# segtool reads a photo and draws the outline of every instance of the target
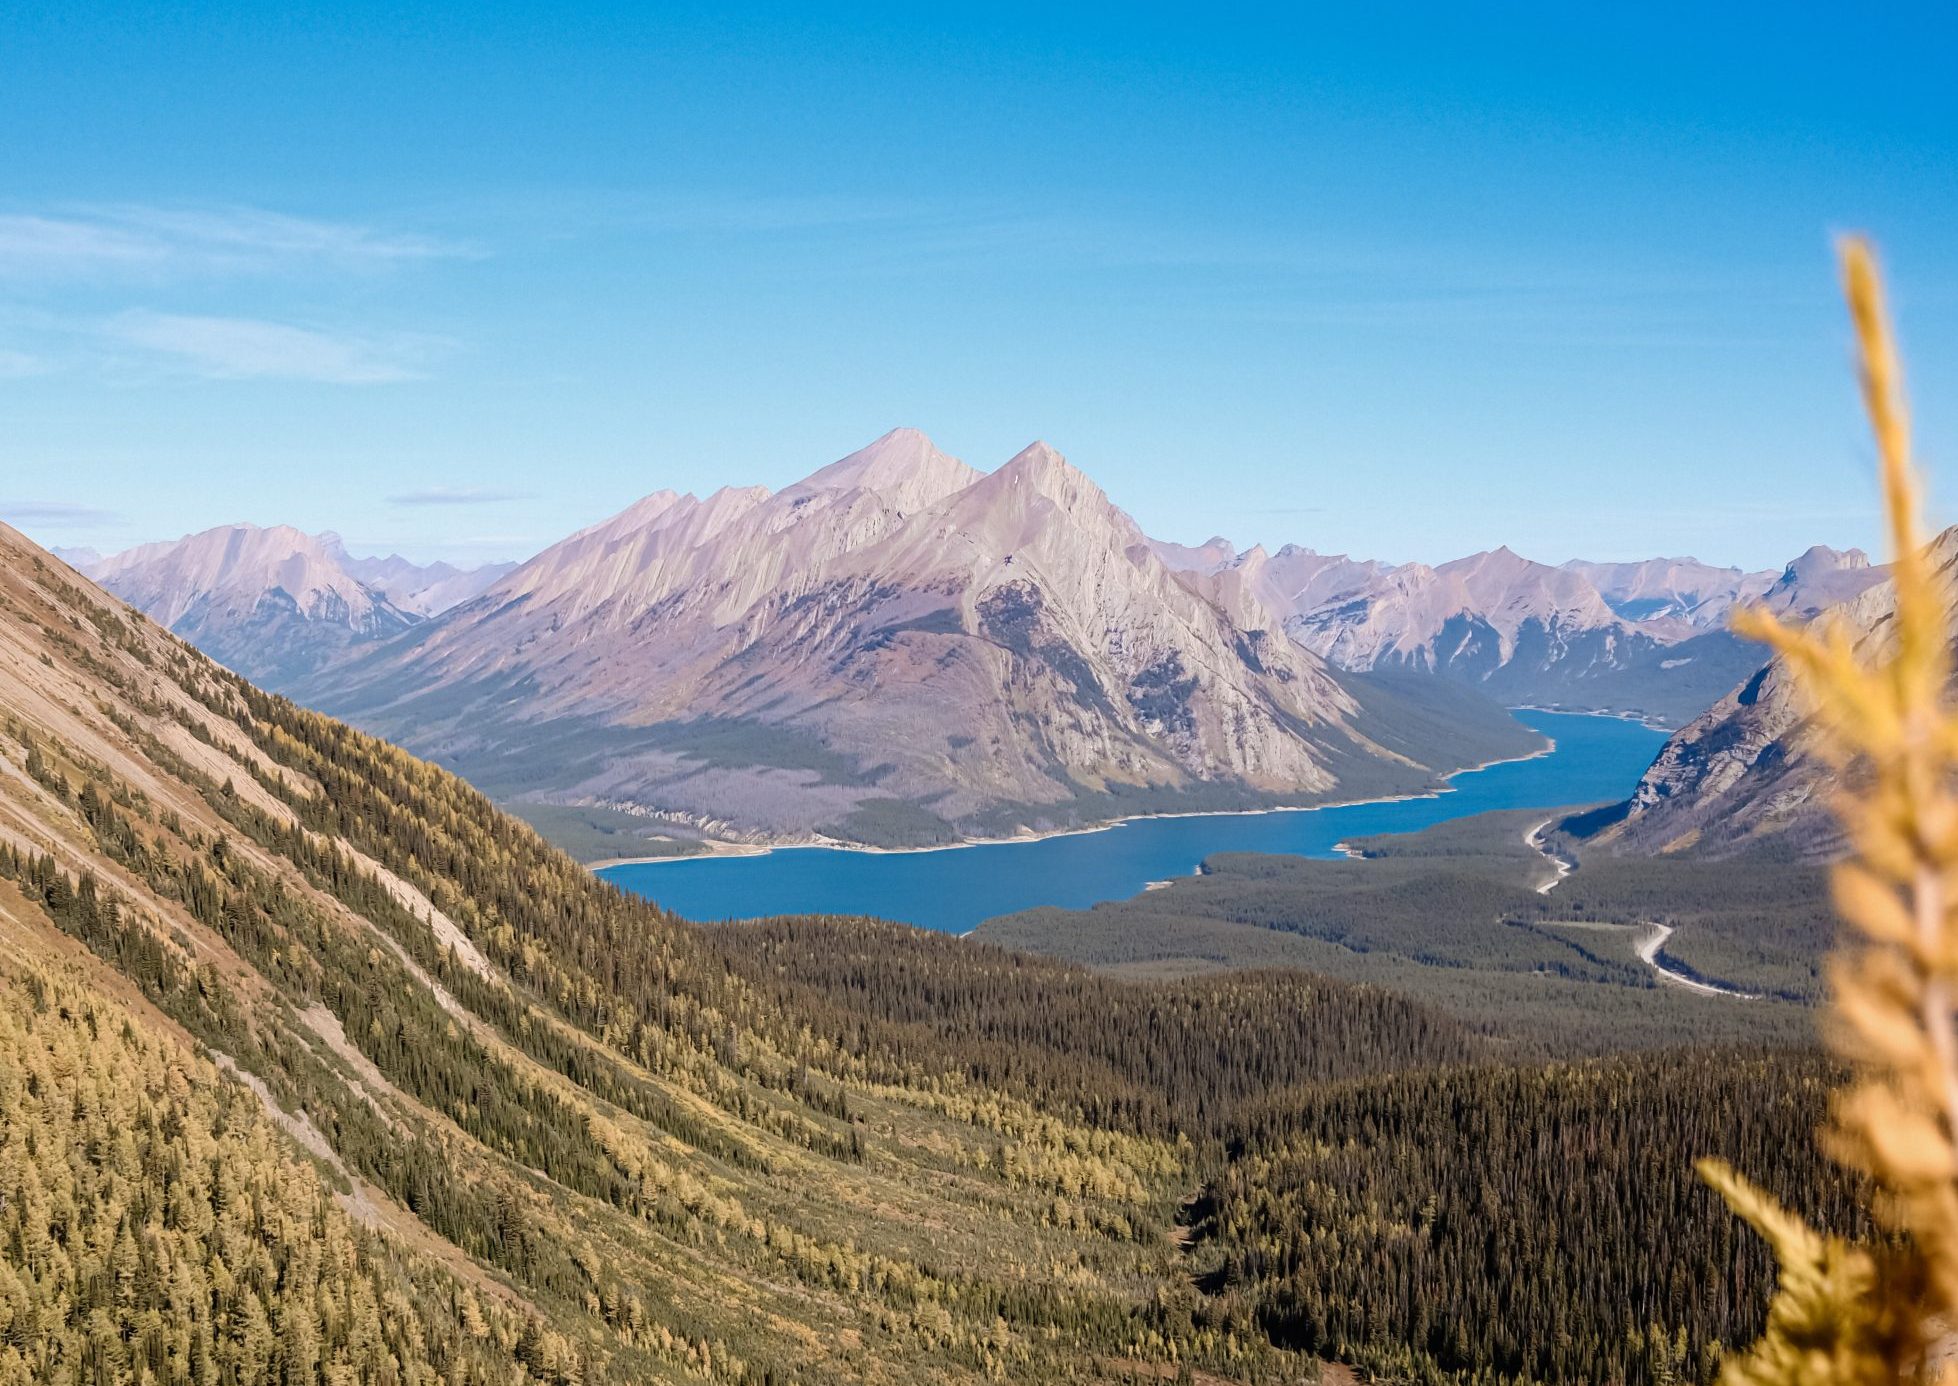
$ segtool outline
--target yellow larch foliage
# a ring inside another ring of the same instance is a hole
[[[1839,771],[1835,806],[1852,851],[1832,879],[1838,910],[1851,927],[1831,961],[1831,1041],[1855,1066],[1855,1077],[1835,1102],[1830,1141],[1837,1158],[1872,1179],[1879,1215],[1896,1236],[1877,1248],[1857,1248],[1810,1230],[1715,1161],[1702,1167],[1733,1207],[1770,1241],[1781,1265],[1780,1283],[1763,1339],[1724,1370],[1728,1386],[1784,1386],[1958,1379],[1945,1348],[1958,1314],[1958,795],[1958,715],[1948,694],[1951,666],[1949,613],[1925,551],[1901,374],[1875,257],[1866,242],[1852,237],[1840,246],[1844,285],[1860,350],[1862,392],[1877,443],[1895,595],[1895,617],[1881,637],[1858,644],[1844,623],[1826,620],[1799,630],[1757,611],[1742,614],[1735,628],[1770,644],[1787,662],[1812,712],[1816,750]]]

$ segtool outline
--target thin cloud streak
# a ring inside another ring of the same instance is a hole
[[[113,511],[76,503],[52,501],[0,500],[0,518],[15,524],[25,523],[52,527],[79,528],[119,523],[122,517]]]
[[[381,338],[340,334],[320,329],[258,319],[159,313],[135,309],[110,320],[105,331],[112,340],[148,352],[185,371],[207,379],[279,379],[350,385],[387,384],[423,378],[429,358],[451,345],[437,338],[400,336]]]
[[[319,266],[345,271],[448,258],[477,258],[483,253],[473,246],[419,234],[384,231],[357,223],[315,219],[241,206],[177,207],[118,204],[0,214],[0,277],[39,283],[51,278],[113,278],[255,273]]]

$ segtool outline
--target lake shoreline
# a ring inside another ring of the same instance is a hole
[[[1636,723],[1652,730],[1672,734],[1680,729],[1652,714],[1594,709],[1573,709],[1537,704],[1519,704],[1505,709],[1511,712],[1528,711],[1543,712],[1563,715],[1603,717]]]
[[[1628,794],[1665,738],[1623,718],[1523,711],[1518,719],[1534,733],[1531,746],[1394,792],[1370,795],[1353,788],[1342,803],[1133,815],[1112,823],[970,845],[1001,848],[991,853],[948,846],[902,850],[832,847],[820,850],[777,849],[703,864],[694,873],[625,866],[605,871],[602,879],[694,920],[727,921],[791,915],[829,915],[886,919],[957,936],[989,920],[1044,906],[1085,910],[1104,900],[1127,899],[1185,878],[1213,858],[1245,853],[1340,861],[1336,844],[1427,829],[1441,823],[1495,810],[1532,809],[1538,822],[1561,805],[1605,802]],[[1041,849],[1015,853],[1005,847],[1043,844]]]
[[[1274,814],[1299,813],[1434,799],[1455,791],[1452,780],[1499,766],[1524,763],[1554,754],[1558,748],[1556,738],[1540,732],[1545,744],[1527,754],[1493,759],[1443,774],[1440,787],[1423,792],[1260,808],[1150,812],[1127,815],[1095,824],[1038,833],[1022,833],[1004,837],[964,838],[955,842],[913,847],[884,847],[829,839],[768,845],[719,842],[700,852],[647,857],[612,859],[587,865],[594,874],[626,867],[669,865],[733,858],[752,858],[783,852],[814,850],[862,853],[868,855],[904,855],[957,851],[975,847],[1025,845],[1109,832],[1134,823],[1160,820],[1258,816]],[[1619,720],[1635,720],[1616,713],[1562,713],[1555,709],[1524,708],[1515,710],[1552,712],[1561,715],[1610,717]]]

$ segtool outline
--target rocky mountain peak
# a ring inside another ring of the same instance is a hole
[[[1779,578],[1761,594],[1761,602],[1771,610],[1801,620],[1856,598],[1882,581],[1884,569],[1872,567],[1866,554],[1859,549],[1837,550],[1824,545],[1815,545],[1787,564]]]
[[[1438,566],[1438,571],[1447,574],[1458,574],[1466,578],[1492,578],[1502,580],[1512,580],[1542,566],[1522,557],[1505,545],[1474,554]]]
[[[623,510],[568,537],[565,543],[593,538],[604,539],[615,538],[653,525],[665,514],[685,501],[691,502],[696,499],[691,496],[683,497],[672,489],[662,488],[646,495]]]
[[[1105,495],[1095,483],[1046,442],[1036,440],[1014,456],[993,475],[1002,485],[1029,488],[1063,504],[1089,498],[1106,501]]]
[[[1811,547],[1786,565],[1783,576],[1798,580],[1808,580],[1824,573],[1867,570],[1872,566],[1867,554],[1859,549],[1838,550],[1819,544]]]
[[[901,427],[891,430],[866,446],[822,468],[784,491],[783,496],[796,500],[819,492],[871,491],[907,514],[925,508],[971,486],[982,474],[939,449],[926,434],[916,428]]]

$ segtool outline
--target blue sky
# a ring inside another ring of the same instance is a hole
[[[337,5],[252,15],[215,6],[9,6],[0,32],[0,513],[45,542],[115,547],[238,519],[341,530],[355,547],[466,559],[522,555],[655,489],[786,482],[902,423],[983,468],[1041,436],[1086,469],[1151,532],[1434,560],[1501,543],[1547,560],[1677,553],[1764,567],[1814,542],[1876,546],[1872,492],[1827,244],[1836,230],[1867,227],[1883,245],[1902,319],[1925,458],[1958,459],[1958,100],[1950,7],[1697,6],[1353,7],[1289,17],[1227,7],[776,10],[625,5]]]

